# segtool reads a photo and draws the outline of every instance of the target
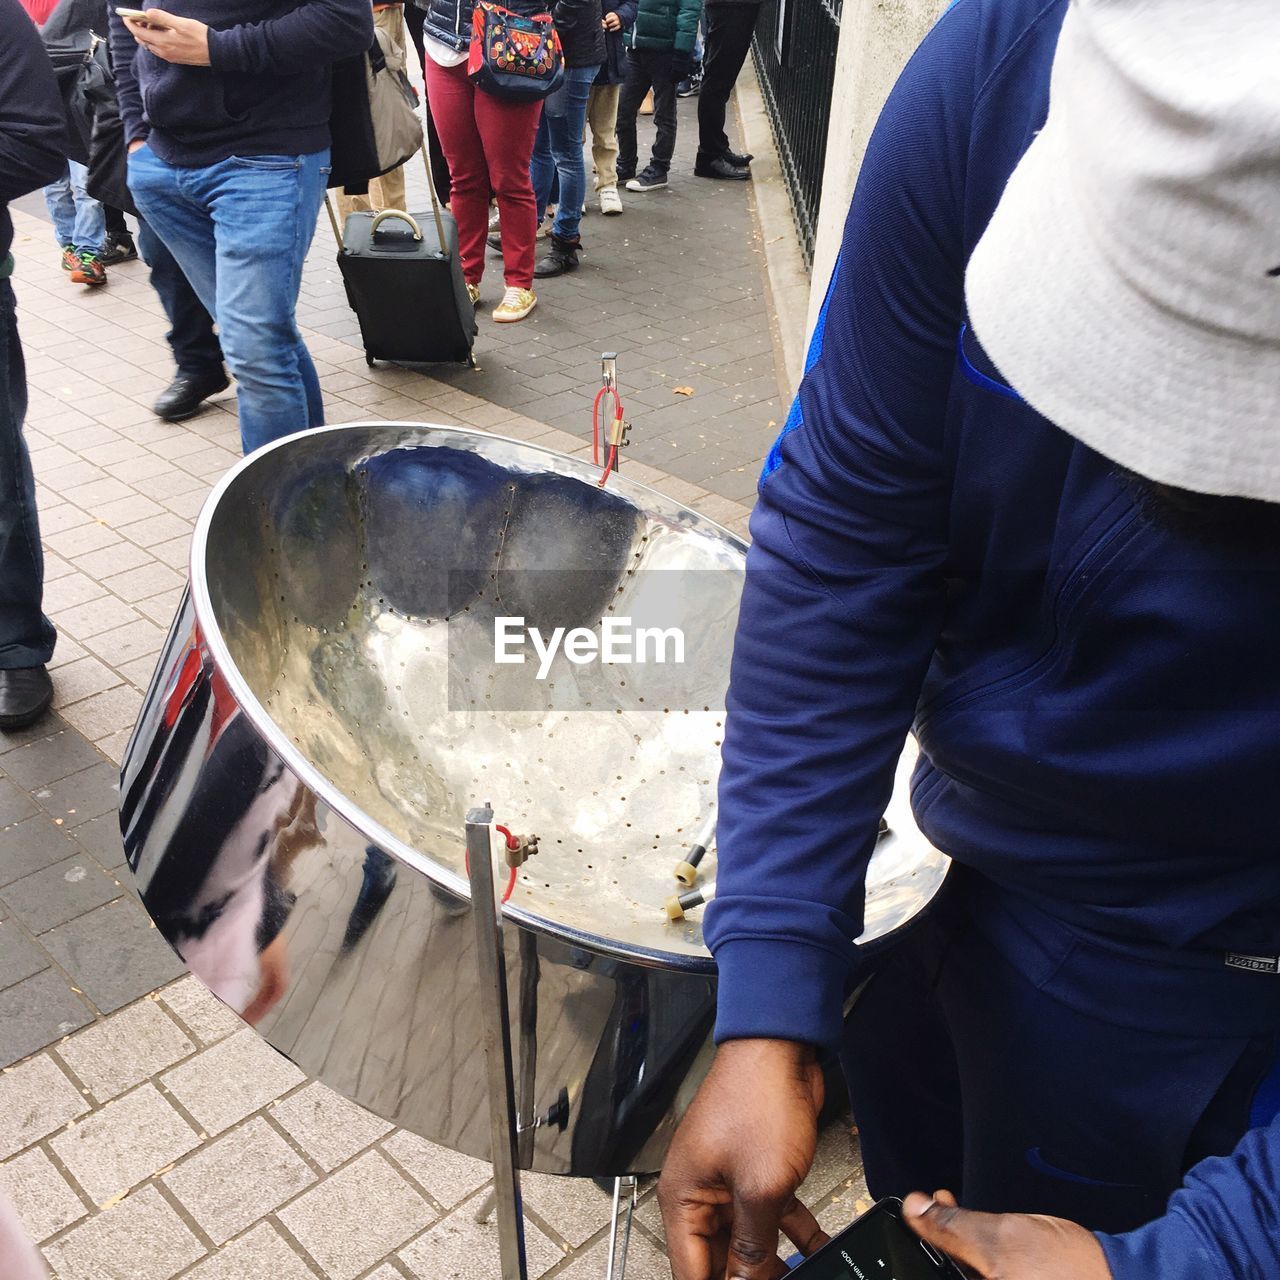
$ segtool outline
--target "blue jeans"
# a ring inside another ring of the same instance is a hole
[[[563,240],[577,241],[586,186],[583,141],[587,102],[600,65],[567,68],[562,88],[546,100],[536,139],[530,167],[532,184],[538,201],[539,223],[550,201],[553,183],[558,175],[559,201],[552,233]]]
[[[275,439],[324,423],[323,403],[317,374],[297,327],[295,313],[303,264],[313,236],[329,170],[329,151],[300,156],[274,155],[230,158],[206,167],[184,168],[167,164],[144,145],[128,157],[129,186],[140,212],[175,257],[196,294],[216,320],[227,365],[236,378],[242,446],[246,454]]]
[[[105,214],[101,203],[86,194],[84,187],[87,176],[87,168],[78,162],[69,161],[61,177],[44,188],[46,204],[53,222],[58,243],[63,246],[71,245],[76,252],[89,252],[95,255],[101,253],[105,232]]]
[[[45,665],[52,655],[56,631],[42,612],[43,560],[37,517],[34,480],[22,430],[27,404],[25,367],[17,330],[14,295],[8,280],[0,280],[0,670]]]

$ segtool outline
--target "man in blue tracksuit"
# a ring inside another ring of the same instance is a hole
[[[841,253],[796,404],[761,479],[732,674],[721,784],[718,892],[705,926],[720,972],[717,1061],[674,1142],[659,1189],[676,1280],[773,1280],[778,1226],[806,1253],[825,1238],[795,1193],[812,1160],[822,1089],[818,1050],[842,1048],[872,1194],[955,1192],[908,1201],[908,1221],[980,1276],[1013,1280],[1175,1280],[1280,1274],[1280,818],[1280,244],[1280,95],[1255,50],[1275,48],[1280,14],[1268,0],[957,0],[914,56],[886,105],[861,170]],[[956,862],[944,897],[877,968],[845,1023],[845,998],[867,974],[849,940],[861,933],[865,876],[903,737],[913,727],[921,749],[912,802],[921,830]],[[1016,190],[1049,210],[1024,260],[976,300],[974,251]],[[1066,158],[1009,181],[1052,143]],[[1245,118],[1216,153],[1217,119]],[[1238,42],[1224,62],[1210,56],[1223,32]],[[1186,101],[1178,101],[1177,59],[1186,58]]]

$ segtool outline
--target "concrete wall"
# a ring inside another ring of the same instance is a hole
[[[808,331],[812,330],[838,251],[842,229],[860,163],[882,105],[905,62],[951,0],[844,0],[843,4],[831,114],[809,306]]]

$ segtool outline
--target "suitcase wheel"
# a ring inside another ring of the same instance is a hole
[[[367,366],[372,367],[375,365],[375,358],[367,352],[365,354],[366,362]]]

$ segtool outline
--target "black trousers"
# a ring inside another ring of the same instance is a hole
[[[428,103],[424,97],[423,104],[427,137],[427,149],[433,186],[439,201],[443,204],[449,204],[451,197],[451,178],[448,163],[441,146]],[[404,4],[404,19],[410,39],[418,55],[420,63],[425,67],[426,55],[423,36],[425,16],[425,11],[410,0]]]
[[[699,155],[707,159],[719,158],[731,149],[725,129],[727,103],[750,48],[753,32],[760,8],[759,2],[738,3],[730,1],[706,4],[703,11],[703,79],[698,103]]]
[[[637,117],[640,105],[651,87],[654,92],[654,117],[656,135],[651,154],[651,163],[665,174],[669,170],[677,137],[676,94],[677,81],[672,72],[672,51],[640,50],[628,50],[627,77],[620,91],[617,121],[617,133],[619,152],[617,164],[621,175],[633,175],[637,165]]]
[[[171,327],[167,335],[179,373],[196,378],[213,377],[223,370],[223,355],[210,315],[195,293],[173,255],[145,221],[139,218],[137,243],[141,256],[151,269],[151,283],[159,297]]]
[[[959,890],[890,950],[846,1019],[843,1064],[859,1132],[868,1187],[875,1198],[948,1187],[967,1207],[990,1211],[1052,1214],[1101,1231],[1124,1232],[1160,1216],[1189,1166],[1210,1155],[1227,1155],[1251,1124],[1270,1123],[1271,1114],[1256,1114],[1280,1068],[1280,1016],[1271,993],[1222,966],[1191,967],[1164,950],[1130,955],[1082,942],[1059,945],[1056,934],[1030,934],[1007,950],[1008,938],[997,944],[991,902]],[[1087,973],[1095,1009],[1060,997]],[[1159,1001],[1147,989],[1158,984]]]

